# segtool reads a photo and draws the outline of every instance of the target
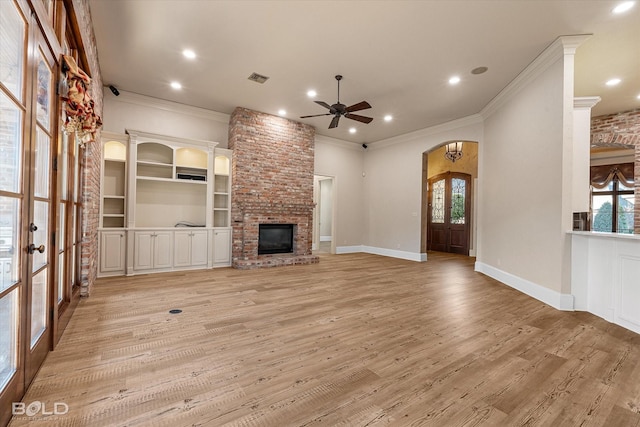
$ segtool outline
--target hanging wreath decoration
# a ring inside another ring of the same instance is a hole
[[[94,108],[95,104],[89,93],[91,79],[83,70],[78,67],[74,58],[63,54],[62,68],[63,76],[59,90],[60,96],[64,102],[63,113],[63,130],[67,133],[75,133],[78,135],[82,145],[95,140],[95,134],[98,128],[102,125],[101,118],[95,113]]]

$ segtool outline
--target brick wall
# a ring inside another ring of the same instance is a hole
[[[312,232],[314,145],[315,128],[283,118],[238,107],[231,115],[229,127],[229,148],[233,150],[232,173],[232,202],[231,215],[233,232],[232,237],[232,265],[237,268],[253,268],[318,262],[318,257],[312,255]],[[258,229],[260,223],[283,224],[294,224],[294,254],[258,255]]]
[[[83,204],[82,223],[82,233],[81,276],[81,296],[89,296],[92,287],[97,277],[98,255],[99,198],[100,190],[101,162],[99,131],[96,137],[96,141],[87,143],[83,158],[84,166],[82,197]],[[93,29],[88,0],[72,0],[73,10],[77,21],[84,50],[90,69],[85,71],[92,77],[92,83],[90,89],[91,95],[95,103],[95,109],[98,115],[102,116],[103,104],[103,84],[98,61],[97,46]]]
[[[613,114],[593,117],[591,121],[591,131],[592,145],[602,146],[635,147],[634,174],[635,209],[634,214],[634,234],[640,234],[640,109],[637,109]]]

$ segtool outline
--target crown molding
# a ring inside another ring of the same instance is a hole
[[[324,144],[331,145],[341,148],[356,151],[362,151],[361,145],[356,143],[327,136],[323,135],[317,134],[315,136],[315,142],[319,142]]]
[[[593,96],[591,97],[575,97],[574,100],[574,108],[577,109],[590,109],[594,107],[595,105],[601,101],[601,97],[597,96]]]
[[[221,113],[215,111],[161,99],[126,91],[120,90],[120,95],[116,97],[108,91],[103,91],[105,98],[111,98],[112,101],[121,102],[152,108],[158,109],[175,113],[184,114],[195,117],[218,122],[228,124],[230,116],[229,114]]]
[[[482,124],[484,119],[479,113],[436,125],[415,131],[386,139],[373,142],[367,144],[370,149],[378,149],[387,147],[398,144],[420,140],[433,135],[449,131],[476,124]]]
[[[485,119],[491,115],[508,101],[517,93],[537,78],[553,64],[566,55],[574,55],[577,48],[592,35],[590,34],[584,34],[582,35],[571,35],[558,37],[513,80],[495,97],[481,110],[480,115]]]

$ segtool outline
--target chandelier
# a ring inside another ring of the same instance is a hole
[[[453,162],[461,158],[463,154],[462,151],[463,141],[456,141],[458,142],[453,142],[446,145],[445,157]]]

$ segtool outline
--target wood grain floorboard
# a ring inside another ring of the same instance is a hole
[[[67,415],[15,416],[10,426],[255,426],[631,426],[640,427],[640,336],[587,313],[561,312],[474,271],[474,258],[429,252],[429,262],[419,263],[365,254],[322,255],[319,264],[245,271],[224,269],[98,279],[91,297],[80,302],[55,352],[50,353],[23,400],[27,404],[38,400],[50,409],[56,401],[70,406]],[[184,311],[178,315],[168,313],[175,307]]]

